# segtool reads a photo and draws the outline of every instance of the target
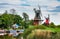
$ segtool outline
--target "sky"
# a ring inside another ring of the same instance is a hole
[[[49,13],[50,17],[50,22],[54,22],[57,26],[58,25],[60,24],[60,0],[0,0],[0,14],[3,14],[5,11],[6,9],[10,14],[10,9],[15,9],[16,10],[16,14],[17,14],[23,17],[22,15],[24,11],[26,13],[29,15],[29,19],[34,19],[35,14],[33,9],[35,8],[38,9],[38,5],[40,5],[42,15],[42,19],[45,20],[44,16],[45,17],[47,17]]]

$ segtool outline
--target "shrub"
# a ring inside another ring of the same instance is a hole
[[[56,27],[54,23],[52,21],[48,26],[52,28],[55,28]]]
[[[3,38],[8,39],[13,39],[13,36],[9,36],[8,34],[3,36],[5,37]]]
[[[27,35],[31,33],[32,30],[30,29],[26,29],[23,34],[23,36],[25,39]]]

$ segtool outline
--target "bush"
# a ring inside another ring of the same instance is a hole
[[[1,36],[0,35],[0,39],[13,39],[13,36],[8,36],[8,33],[7,35]]]
[[[25,39],[27,35],[31,33],[32,30],[30,29],[26,29],[23,34],[23,36]]]
[[[58,28],[60,28],[60,25],[55,26]]]
[[[55,28],[56,27],[54,23],[52,21],[48,26],[52,28]]]
[[[13,39],[13,36],[9,36],[8,34],[3,36],[5,37],[3,38],[8,39]]]

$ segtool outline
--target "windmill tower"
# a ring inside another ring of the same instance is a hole
[[[36,25],[37,25],[41,24],[43,20],[41,19],[42,15],[40,8],[40,6],[37,7],[40,9],[36,10],[36,8],[34,8],[35,16],[33,24]]]

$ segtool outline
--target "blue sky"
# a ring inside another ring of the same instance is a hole
[[[16,10],[16,13],[22,16],[22,13],[25,12],[29,15],[30,19],[33,19],[35,15],[34,10],[33,12],[33,8],[34,8],[38,9],[38,5],[40,5],[41,9],[41,14],[42,12],[43,18],[41,19],[45,20],[44,16],[48,17],[47,16],[49,13],[50,15],[50,22],[54,22],[56,24],[60,24],[60,0],[0,0],[0,14],[2,14],[5,10],[9,10],[8,11],[10,14],[10,9],[12,9],[12,8]]]

